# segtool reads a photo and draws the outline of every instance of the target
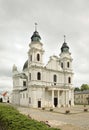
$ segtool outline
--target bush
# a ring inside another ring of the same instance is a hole
[[[45,124],[39,122],[35,120],[29,119],[30,118],[26,116],[21,114],[14,108],[8,105],[4,104],[0,104],[0,130],[59,130],[55,128],[50,128]]]
[[[66,114],[70,113],[70,110],[66,110],[65,112]]]
[[[50,111],[53,111],[53,108],[50,108]]]
[[[89,110],[86,108],[84,108],[84,112],[87,112]]]
[[[0,98],[0,102],[3,102],[3,100],[4,99]]]
[[[42,110],[45,110],[45,107],[42,107]]]

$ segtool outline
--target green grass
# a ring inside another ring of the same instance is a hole
[[[46,125],[35,120],[31,119],[30,119],[26,116],[21,114],[14,108],[13,107],[6,104],[2,104],[1,102],[0,107],[0,130],[60,130],[55,128],[50,128]]]

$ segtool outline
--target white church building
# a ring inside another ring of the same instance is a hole
[[[73,60],[69,51],[69,48],[64,37],[64,41],[60,49],[61,51],[59,55],[60,56],[54,56],[56,55],[51,56],[47,64],[45,65],[44,66],[43,59],[44,51],[43,47],[43,43],[41,42],[41,38],[37,30],[37,27],[35,27],[35,30],[31,38],[31,43],[29,44],[28,57],[28,58],[23,67],[23,69],[21,73],[19,72],[18,71],[17,67],[14,65],[12,70],[13,74],[13,86],[12,99],[12,103],[17,105],[31,107],[35,108],[50,107],[54,107],[73,106],[74,104],[74,96],[73,81],[73,77],[72,62]]]

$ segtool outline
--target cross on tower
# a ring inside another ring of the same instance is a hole
[[[37,25],[39,24],[35,23],[35,31],[37,31]]]
[[[64,35],[64,44],[66,41],[66,35]]]

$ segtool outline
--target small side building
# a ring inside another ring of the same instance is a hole
[[[89,90],[84,90],[86,91],[75,91],[74,96],[74,103],[77,104],[84,104],[89,105]]]

